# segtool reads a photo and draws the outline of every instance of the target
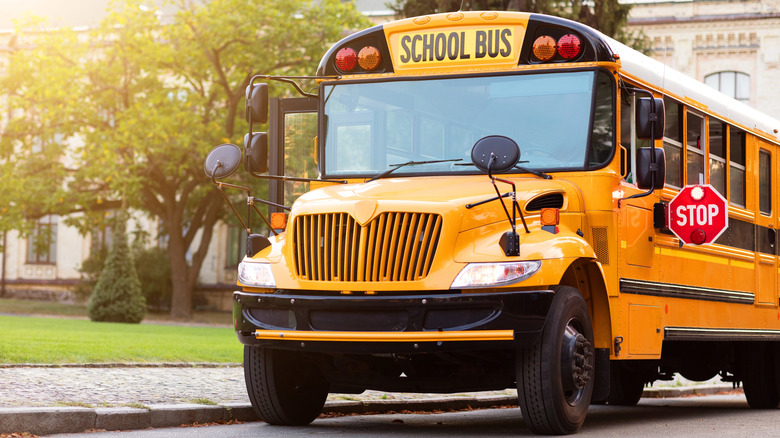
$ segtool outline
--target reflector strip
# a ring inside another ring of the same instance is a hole
[[[270,340],[311,341],[336,342],[428,342],[447,341],[451,342],[462,341],[509,341],[514,340],[514,331],[508,330],[446,331],[390,332],[349,332],[327,331],[283,331],[255,330],[255,339]]]

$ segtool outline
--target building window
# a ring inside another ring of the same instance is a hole
[[[727,197],[726,186],[726,127],[725,123],[714,119],[710,119],[709,126],[709,150],[710,184],[725,198]]]
[[[733,204],[740,207],[745,207],[745,185],[746,172],[745,161],[746,132],[730,125],[729,130],[729,158],[730,162],[729,177],[730,196],[729,201]]]
[[[242,228],[238,226],[228,226],[227,251],[227,259],[226,261],[227,267],[236,267],[243,259],[246,253],[246,231]]]
[[[705,83],[711,87],[716,89],[729,96],[745,103],[749,103],[750,99],[750,76],[745,73],[733,71],[722,71],[705,76]]]
[[[772,193],[771,189],[772,185],[771,170],[771,156],[769,152],[764,150],[760,150],[759,155],[759,209],[762,214],[769,216],[772,212]]]
[[[51,264],[56,263],[57,241],[57,232],[58,216],[54,215],[48,215],[43,217],[38,221],[27,239],[27,263],[36,264]]]
[[[703,184],[705,181],[704,168],[704,146],[706,143],[704,135],[704,119],[697,115],[687,111],[686,136],[686,161],[687,165],[686,184],[690,185],[695,184]]]
[[[666,158],[666,185],[679,190],[682,186],[682,154],[682,150],[683,106],[677,102],[667,97],[663,97],[666,110],[665,121],[665,128],[663,142],[663,146]]]

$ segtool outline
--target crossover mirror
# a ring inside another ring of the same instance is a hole
[[[234,173],[238,168],[241,163],[242,154],[240,148],[233,144],[221,144],[210,151],[205,160],[204,165],[204,171],[209,178],[218,179],[226,178]]]
[[[499,173],[505,172],[513,168],[517,163],[520,157],[520,149],[516,142],[508,137],[496,135],[484,137],[476,142],[472,149],[471,156],[473,164],[479,169],[486,172]]]

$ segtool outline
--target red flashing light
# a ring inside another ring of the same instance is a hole
[[[357,54],[354,49],[348,48],[343,48],[337,52],[335,62],[338,69],[342,71],[350,71],[354,69],[357,64]]]
[[[690,238],[691,242],[697,245],[699,245],[703,244],[706,240],[706,232],[703,230],[699,228],[692,231],[691,234]]]
[[[564,58],[568,60],[573,59],[578,56],[581,52],[582,45],[580,39],[576,36],[572,34],[568,34],[561,37],[558,41],[558,53]]]

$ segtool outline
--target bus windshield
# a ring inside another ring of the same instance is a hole
[[[603,164],[611,157],[613,143],[612,86],[608,73],[585,71],[494,76],[379,81],[323,85],[325,126],[324,167],[325,175],[374,176],[394,166],[411,161],[450,160],[400,168],[392,175],[417,174],[433,175],[476,171],[471,164],[470,152],[474,143],[485,136],[500,135],[513,139],[521,148],[520,167],[542,170],[582,170]]]

